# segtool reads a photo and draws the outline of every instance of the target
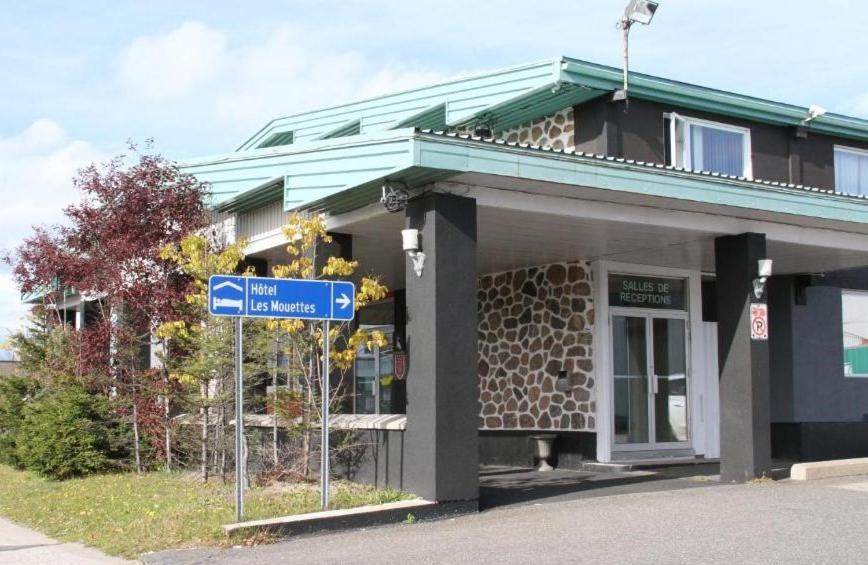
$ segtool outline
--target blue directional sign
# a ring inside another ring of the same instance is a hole
[[[350,321],[355,315],[355,285],[350,282],[215,275],[209,278],[208,297],[208,312],[215,316],[283,318]]]

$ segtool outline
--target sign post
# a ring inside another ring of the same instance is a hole
[[[326,509],[329,503],[329,375],[330,371],[329,348],[330,321],[351,321],[355,313],[355,286],[352,282],[215,275],[209,278],[208,295],[208,311],[212,316],[235,317],[235,336],[236,432],[235,436],[236,456],[236,521],[242,521],[244,512],[244,478],[246,471],[244,467],[242,317],[306,319],[323,321],[323,360],[321,380],[322,407],[321,480],[321,508]]]
[[[242,318],[238,315],[235,319],[235,411],[235,472],[236,476],[235,485],[235,514],[236,522],[240,522],[243,518],[244,512],[244,477],[246,472],[243,449],[244,428],[243,415],[243,362],[242,339]]]
[[[324,511],[329,505],[329,429],[330,391],[330,365],[329,352],[330,346],[329,342],[330,322],[327,318],[323,323],[323,366],[321,380],[322,407],[321,415],[321,507]]]

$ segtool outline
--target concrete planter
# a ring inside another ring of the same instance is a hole
[[[554,441],[557,437],[556,434],[540,434],[529,437],[533,442],[535,459],[539,462],[539,466],[537,470],[543,472],[551,471],[554,469],[549,462],[554,457]]]

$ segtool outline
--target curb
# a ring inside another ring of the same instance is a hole
[[[864,475],[868,475],[868,458],[857,458],[855,459],[848,459],[802,463],[798,463],[792,466],[790,476],[792,480],[802,481]]]
[[[439,503],[420,499],[339,510],[330,510],[283,517],[242,522],[224,525],[223,528],[228,536],[240,535],[245,538],[256,534],[263,533],[279,537],[284,537],[329,531],[336,531],[399,523],[405,522],[411,513],[415,520],[433,520],[478,512],[478,501],[474,500]]]

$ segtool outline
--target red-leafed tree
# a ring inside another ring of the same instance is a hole
[[[7,259],[23,293],[42,293],[49,305],[63,295],[64,289],[72,289],[95,305],[96,317],[78,337],[78,373],[86,375],[102,375],[109,378],[102,385],[125,397],[135,436],[136,468],[141,469],[140,435],[141,429],[155,431],[154,423],[168,410],[158,402],[170,383],[163,372],[150,370],[147,353],[155,329],[166,320],[177,320],[183,313],[176,309],[190,291],[191,280],[180,271],[176,263],[160,258],[160,250],[208,224],[204,200],[204,186],[191,176],[183,174],[174,164],[159,155],[138,152],[131,144],[135,162],[128,165],[126,157],[120,156],[101,166],[92,165],[80,170],[73,182],[81,194],[81,200],[65,209],[65,223],[38,229]],[[152,437],[155,448],[161,449],[164,442]]]

